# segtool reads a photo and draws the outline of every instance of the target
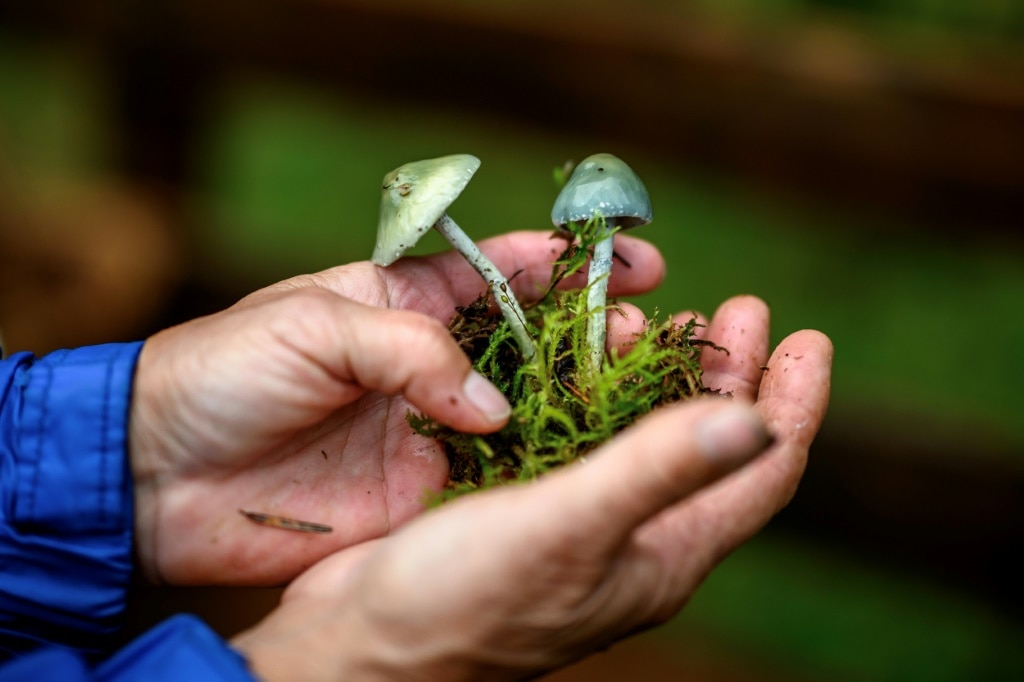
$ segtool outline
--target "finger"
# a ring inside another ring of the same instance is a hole
[[[767,446],[769,435],[762,421],[750,406],[734,401],[707,399],[672,406],[656,411],[616,437],[583,463],[552,476],[546,494],[558,500],[561,517],[572,520],[555,539],[581,552],[592,551],[597,557],[614,554],[632,535],[647,520],[743,464]]]
[[[784,442],[791,442],[805,450],[809,448],[823,421],[829,402],[832,364],[834,351],[831,341],[825,334],[812,330],[805,330],[790,335],[779,344],[769,361],[760,388],[756,406],[758,410]]]
[[[466,304],[486,290],[487,285],[459,252],[448,251],[430,256],[403,258],[387,268],[377,267],[368,262],[354,263],[288,279],[250,294],[234,307],[253,305],[284,292],[310,288],[320,288],[377,307],[416,310],[444,321],[451,318],[454,306]],[[514,292],[523,301],[535,300],[549,285],[553,263],[564,249],[564,241],[551,238],[551,232],[516,232],[482,241],[480,247],[509,279]],[[665,265],[660,252],[649,243],[629,236],[616,236],[616,250],[632,267],[616,267],[609,283],[609,296],[627,296],[651,291],[663,280]],[[562,285],[580,287],[586,284],[585,275],[576,275]]]
[[[621,302],[606,312],[607,326],[606,347],[610,352],[614,350],[621,356],[629,352],[636,342],[638,336],[644,332],[647,321],[643,311],[636,306],[626,302]]]
[[[544,291],[550,281],[553,263],[565,248],[565,240],[552,238],[550,232],[516,232],[482,241],[480,247],[502,273],[509,277],[515,293],[524,301],[534,300]],[[647,292],[656,287],[664,277],[665,265],[660,252],[648,242],[626,235],[616,235],[615,240],[615,251],[631,265],[626,268],[622,262],[616,262],[609,280],[609,296],[628,296]],[[447,252],[433,257],[440,269],[440,275],[450,281],[453,291],[480,291],[480,278],[458,253]],[[586,285],[586,274],[578,273],[562,282],[562,288],[581,288]]]
[[[615,237],[613,265],[609,280],[608,296],[625,296],[646,293],[657,287],[664,280],[665,270],[664,260],[659,251],[649,243],[627,235],[617,234]],[[589,271],[590,261],[577,272],[561,280],[557,286],[561,290],[583,289],[589,282]],[[550,277],[550,266],[547,273]]]
[[[698,324],[694,330],[694,337],[698,339],[702,339],[706,337],[706,330],[708,323],[707,317],[698,311],[695,310],[691,311],[680,312],[673,315],[671,319],[677,325],[683,326],[693,320]]]
[[[459,430],[476,433],[494,431],[507,421],[510,409],[505,397],[488,381],[472,370],[470,362],[443,325],[431,318],[417,313],[366,306],[319,289],[305,289],[286,296],[282,304],[290,318],[276,330],[304,356],[316,359],[342,392],[378,391],[389,395],[402,394],[415,406],[430,416]]]
[[[707,317],[698,311],[689,311],[674,314],[671,319],[673,323],[679,326],[685,326],[692,321],[696,324],[693,330],[693,339],[698,340],[702,340],[706,339],[708,322]]]
[[[768,355],[769,339],[769,309],[764,302],[754,296],[738,296],[725,301],[715,312],[704,334],[704,338],[727,351],[719,350],[713,347],[705,347],[701,354],[701,363],[704,369],[703,380],[707,387],[729,393],[744,400],[753,401],[757,396],[757,391]]]
[[[821,425],[828,405],[833,348],[829,338],[817,332],[803,331],[787,337],[772,355],[755,408],[775,437],[774,445],[760,458],[659,518],[646,535],[645,542],[666,556],[667,563],[703,566],[695,575],[701,575],[764,526],[791,498],[804,471],[810,446]]]

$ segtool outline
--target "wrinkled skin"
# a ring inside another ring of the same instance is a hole
[[[385,271],[363,262],[288,281],[254,294],[227,311],[162,333],[149,341],[140,360],[132,418],[132,458],[137,490],[139,556],[146,574],[169,582],[267,584],[292,581],[275,612],[233,641],[258,674],[268,679],[515,679],[554,669],[674,615],[717,562],[758,530],[793,496],[828,403],[832,348],[826,336],[810,330],[791,334],[769,355],[769,312],[763,302],[747,295],[729,299],[708,320],[705,338],[730,349],[728,355],[709,349],[703,358],[706,385],[734,393],[734,400],[706,399],[659,409],[597,450],[584,462],[553,473],[538,482],[465,497],[418,516],[420,492],[444,483],[447,463],[434,444],[411,434],[404,418],[408,403],[457,428],[483,433],[500,427],[508,413],[485,389],[464,390],[471,369],[443,328],[455,304],[465,304],[483,288],[467,265],[447,254],[401,261]],[[543,234],[515,233],[480,244],[504,272],[524,271],[512,281],[526,301],[545,284],[556,248]],[[610,284],[614,296],[639,293],[655,287],[663,274],[663,260],[650,245],[623,235],[616,247],[634,267],[614,269]],[[333,525],[330,535],[301,534],[259,527],[234,512],[240,506]],[[622,345],[644,323],[640,311],[625,305],[625,315],[610,314],[609,344]]]
[[[456,305],[465,305],[486,289],[481,279],[457,253],[404,259],[386,269],[362,262],[293,278],[254,293],[227,310],[165,331],[148,340],[139,361],[131,423],[131,451],[137,491],[137,537],[141,569],[153,580],[177,584],[282,584],[329,553],[390,532],[421,510],[424,490],[441,488],[447,478],[447,462],[438,444],[410,432],[405,416],[411,405],[457,428],[480,432],[497,429],[505,422],[485,419],[461,394],[461,384],[472,368],[445,330]],[[536,297],[550,277],[550,264],[564,244],[541,233],[516,233],[483,243],[502,272],[520,273],[512,282],[523,301]],[[651,290],[662,278],[665,263],[652,245],[625,238],[620,248],[636,265],[617,273],[611,285],[618,296]],[[278,514],[333,526],[331,535],[269,532],[238,515],[238,508]],[[617,342],[625,341],[643,318],[612,315]],[[586,281],[578,274],[563,285],[577,288]]]

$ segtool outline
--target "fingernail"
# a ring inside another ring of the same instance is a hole
[[[754,410],[745,405],[736,404],[727,406],[704,420],[697,425],[695,434],[698,448],[707,459],[724,464],[738,465],[760,452],[770,443],[771,437],[764,424]]]
[[[508,418],[511,413],[511,407],[504,395],[489,381],[483,376],[474,370],[467,377],[463,385],[463,391],[469,402],[482,412],[489,421],[496,422],[501,422]]]

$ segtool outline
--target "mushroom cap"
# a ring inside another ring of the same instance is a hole
[[[598,153],[585,158],[575,169],[554,203],[551,214],[552,221],[557,228],[566,229],[567,224],[588,221],[597,211],[608,220],[615,219],[615,224],[624,229],[646,224],[652,220],[653,214],[648,192],[642,181],[626,163],[612,154]]]
[[[387,266],[399,259],[406,250],[410,248],[437,222],[463,190],[481,164],[477,157],[466,154],[457,154],[432,159],[410,162],[388,173],[383,180],[376,245],[371,259],[376,265]]]

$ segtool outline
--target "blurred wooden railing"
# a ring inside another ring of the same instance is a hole
[[[16,2],[0,0],[0,18],[89,44],[108,57],[124,84],[122,108],[126,168],[172,181],[181,172],[204,95],[223,69],[239,66],[278,70],[410,108],[426,103],[588,136],[619,148],[647,148],[661,155],[789,192],[900,212],[954,229],[1018,228],[1024,209],[1024,51],[1005,47],[968,50],[955,43],[901,52],[848,23],[809,20],[788,28],[722,24],[664,3],[621,3],[599,0],[581,6],[563,2],[494,3],[339,0],[276,0],[121,3]]]

